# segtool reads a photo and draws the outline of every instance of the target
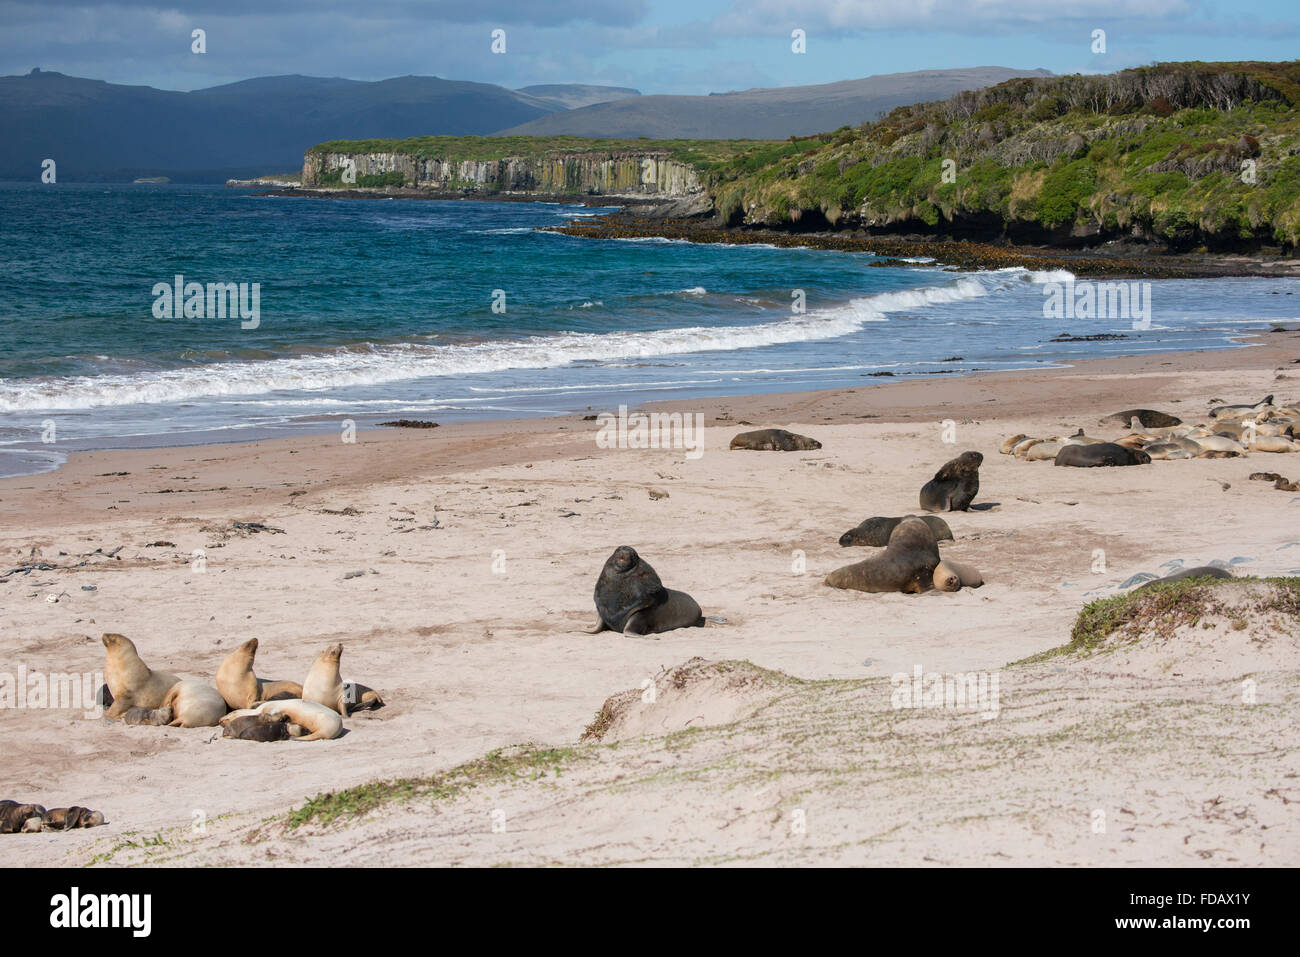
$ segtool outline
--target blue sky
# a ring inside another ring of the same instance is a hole
[[[1201,0],[605,0],[147,0],[94,4],[70,0],[0,0],[0,74],[27,73],[32,67],[123,83],[187,90],[258,76],[291,73],[371,79],[418,73],[516,87],[536,83],[590,83],[634,87],[646,93],[695,93],[828,82],[882,73],[981,65],[1050,69],[1055,72],[1102,72],[1162,60],[1290,59],[1300,57],[1300,5],[1294,0],[1216,2]],[[206,30],[207,53],[191,53],[191,31]],[[806,31],[807,53],[791,53],[793,29]],[[505,30],[506,53],[491,53],[493,29]],[[1092,31],[1106,31],[1106,53],[1093,53]]]

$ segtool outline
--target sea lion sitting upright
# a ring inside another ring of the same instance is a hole
[[[118,718],[134,706],[153,710],[159,708],[170,689],[182,680],[179,676],[166,672],[151,670],[140,658],[132,641],[121,634],[106,633],[101,637],[106,649],[105,680],[113,700],[105,715],[110,718]]]
[[[891,534],[900,522],[907,518],[918,518],[929,526],[937,540],[953,540],[952,531],[943,519],[935,515],[914,516],[910,515],[901,517],[874,517],[866,519],[857,526],[843,534],[838,541],[841,546],[864,546],[883,547],[887,545]]]
[[[864,560],[832,571],[825,579],[825,584],[835,587],[870,592],[890,592],[919,593],[932,588],[935,568],[941,563],[937,541],[929,526],[919,518],[907,517],[895,527],[884,550]]]
[[[683,627],[703,626],[704,621],[700,606],[687,593],[665,588],[654,569],[630,546],[619,546],[610,556],[603,567],[594,590],[594,598],[598,614],[597,622],[585,631],[595,634],[607,629],[631,636],[655,634]]]
[[[817,440],[781,429],[762,429],[738,434],[731,440],[729,448],[733,450],[739,449],[775,451],[801,451],[821,449],[822,445]]]
[[[278,697],[302,698],[303,694],[302,685],[291,681],[260,679],[254,674],[253,663],[259,644],[258,638],[252,638],[242,644],[222,661],[216,676],[216,687],[231,710],[252,707],[260,702]]]
[[[978,470],[983,460],[982,454],[976,451],[967,451],[943,465],[931,481],[924,485],[920,493],[920,506],[927,511],[964,511],[968,509],[979,488]]]
[[[1151,456],[1140,449],[1132,449],[1113,443],[1097,443],[1088,445],[1072,445],[1063,447],[1057,455],[1054,464],[1058,466],[1090,467],[1113,466],[1127,466],[1151,463]]]
[[[345,716],[359,710],[368,710],[383,707],[384,703],[379,694],[363,685],[343,682],[340,672],[340,663],[343,647],[341,643],[335,643],[322,651],[314,661],[302,686],[302,700],[314,702],[328,707]]]

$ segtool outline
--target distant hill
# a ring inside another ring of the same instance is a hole
[[[552,103],[567,111],[587,106],[641,95],[639,91],[631,88],[574,84],[548,84],[523,87],[517,91]]]
[[[1052,75],[1046,70],[1019,70],[1002,67],[978,67],[881,75],[823,85],[749,90],[704,96],[637,96],[547,115],[501,131],[503,135],[551,136],[564,134],[591,137],[672,139],[677,138],[724,139],[730,138],[783,139],[793,135],[805,135],[868,122],[899,106],[946,98],[960,91],[977,89],[1017,77]]]
[[[0,77],[0,178],[37,180],[43,158],[54,158],[60,180],[119,180],[164,175],[176,181],[206,182],[300,167],[304,151],[315,143],[336,138],[402,137],[440,133],[451,135],[485,134],[562,109],[556,102],[493,85],[411,76],[372,82],[295,75],[258,78],[186,93],[72,77],[58,73],[34,71],[26,76]]]

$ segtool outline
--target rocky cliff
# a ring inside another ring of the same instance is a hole
[[[537,155],[479,159],[449,159],[397,152],[349,152],[311,151],[305,155],[302,176],[303,187],[359,188],[397,186],[440,192],[479,193],[534,193],[540,195],[602,195],[616,198],[653,197],[669,200],[687,198],[703,193],[704,186],[696,167],[672,158],[667,150],[649,149],[570,153],[543,153]]]

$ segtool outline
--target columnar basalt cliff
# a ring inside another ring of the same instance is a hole
[[[681,199],[704,193],[704,184],[696,167],[672,158],[665,149],[543,154],[480,159],[426,157],[402,152],[356,152],[310,151],[305,155],[302,176],[303,187],[348,188],[403,187],[437,192],[482,193],[533,193],[541,195],[593,195]]]

